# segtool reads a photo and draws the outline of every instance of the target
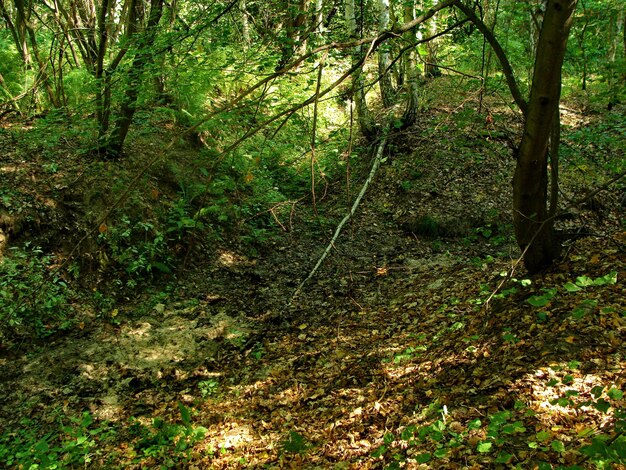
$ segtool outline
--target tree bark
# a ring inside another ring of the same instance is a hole
[[[367,105],[362,68],[362,66],[352,74],[352,95],[354,100],[359,128],[362,134],[368,138],[375,136],[375,125]],[[350,39],[358,39],[357,26],[355,12],[355,4],[354,0],[345,0],[345,17]],[[360,45],[355,47],[352,53],[352,62],[353,66],[361,60],[362,56],[362,46]]]
[[[22,57],[23,62],[28,68],[32,61],[27,42],[27,26],[30,16],[30,6],[26,6],[23,0],[14,0],[14,3],[16,11],[16,16],[15,25],[18,41],[19,41],[18,48]]]
[[[549,139],[559,106],[561,83],[561,71],[569,33],[577,0],[549,0],[540,33],[529,102],[525,120],[524,131],[518,154],[518,158],[513,183],[513,217],[516,237],[518,244],[524,253],[524,263],[529,272],[534,273],[548,266],[558,255],[560,248],[553,236],[553,221],[549,216],[547,205],[547,195],[548,181],[547,171]]]
[[[403,119],[403,126],[407,127],[415,123],[417,117],[419,101],[418,91],[419,83],[419,72],[417,66],[415,46],[406,53],[404,60],[404,84],[406,91],[406,104]],[[415,20],[415,1],[404,1],[404,22],[407,23]],[[403,36],[404,40],[410,44],[415,41],[416,36],[414,31],[406,31]]]
[[[391,107],[394,103],[394,93],[390,68],[390,61],[388,49],[388,43],[382,45],[378,50],[378,63],[379,83],[381,95],[381,99],[384,107]],[[379,32],[383,32],[389,28],[390,16],[390,0],[378,0],[379,16]]]
[[[315,5],[315,30],[318,34],[322,34],[324,31],[324,23],[323,4],[323,0],[316,0]]]
[[[301,55],[306,49],[307,37],[308,33],[304,33],[307,28],[307,23],[309,4],[309,0],[295,0],[295,4],[291,0],[287,0],[286,5],[286,30],[287,36],[281,47],[282,51],[281,57],[277,69],[284,67],[293,57]]]
[[[609,108],[612,108],[618,101],[618,92],[623,75],[618,69],[616,61],[617,53],[621,41],[623,21],[624,21],[624,9],[617,9],[610,16],[613,18],[610,24],[609,35],[609,41],[608,60],[610,68],[608,82],[610,96],[609,101]]]
[[[245,45],[248,45],[250,42],[250,31],[248,14],[247,9],[246,0],[239,0],[238,4],[238,8],[240,12],[241,16],[242,35]]]
[[[21,38],[8,10],[6,8],[4,4],[4,0],[0,0],[0,13],[12,35],[16,48],[20,54],[23,62],[26,63],[25,56],[26,58],[27,52],[23,48],[25,45]]]
[[[433,78],[442,75],[437,65],[437,57],[438,41],[434,40],[426,43],[426,47],[428,52],[424,69],[424,75],[428,78]],[[437,32],[437,19],[439,15],[435,13],[426,25],[429,37],[435,36]],[[438,0],[432,0],[432,6],[436,7],[438,3]]]
[[[141,84],[141,78],[145,69],[153,60],[153,52],[152,48],[156,36],[158,24],[161,18],[163,7],[163,0],[151,0],[149,19],[143,39],[139,44],[129,71],[128,82],[121,105],[119,115],[104,150],[107,157],[116,157],[120,155],[134,115],[136,110],[136,104]]]

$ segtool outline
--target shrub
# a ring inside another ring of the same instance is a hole
[[[68,328],[72,323],[72,308],[69,301],[73,294],[70,288],[62,278],[54,274],[50,274],[54,257],[45,255],[40,247],[31,247],[28,243],[22,248],[14,247],[10,249],[10,255],[0,260],[0,340],[15,335],[45,337],[60,329]]]

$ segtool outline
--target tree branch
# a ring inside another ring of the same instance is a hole
[[[521,93],[512,69],[505,52],[491,31],[483,21],[468,7],[458,0],[454,0],[453,4],[466,15],[485,37],[491,46],[499,60],[509,88],[515,102],[525,116],[528,108],[528,103],[523,97]]]

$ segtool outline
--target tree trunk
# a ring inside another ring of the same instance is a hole
[[[619,10],[616,10],[610,15],[613,19],[610,24],[609,37],[609,48],[608,52],[609,74],[608,83],[610,96],[608,106],[610,110],[618,101],[618,93],[622,76],[618,68],[616,61],[617,53],[621,41],[624,10],[620,8]]]
[[[316,0],[315,5],[315,30],[318,34],[322,34],[324,31],[324,25],[323,4],[323,0]]]
[[[163,0],[151,0],[149,19],[145,32],[136,52],[129,72],[127,88],[126,88],[118,117],[111,135],[106,144],[105,153],[107,157],[116,157],[120,154],[134,116],[136,109],[136,104],[140,89],[142,76],[145,69],[153,60],[153,52],[152,47],[156,36],[157,28],[159,22],[162,14],[163,4]]]
[[[23,62],[28,68],[32,61],[27,42],[27,26],[30,15],[30,6],[27,10],[23,0],[14,0],[14,4],[16,9],[16,18],[15,25],[17,36],[19,42],[18,49],[22,57]]]
[[[25,46],[24,42],[20,37],[18,30],[13,21],[9,12],[6,8],[4,4],[4,0],[0,0],[0,13],[12,35],[16,48],[18,51],[23,62],[26,63],[27,50],[25,51],[23,47]]]
[[[381,45],[378,50],[378,63],[379,83],[381,95],[381,99],[384,107],[391,107],[394,103],[394,92],[390,67],[389,48],[389,43]],[[379,14],[379,32],[383,32],[389,28],[390,16],[390,0],[378,0]]]
[[[553,237],[553,220],[549,218],[547,203],[548,176],[547,171],[549,139],[559,106],[561,83],[561,71],[569,33],[577,0],[548,0],[538,43],[529,103],[525,119],[524,131],[519,151],[513,184],[513,217],[517,242],[524,253],[524,264],[531,273],[536,272],[549,265],[558,254],[560,248]]]
[[[300,55],[306,50],[307,37],[308,33],[305,31],[307,28],[307,21],[309,4],[309,0],[296,0],[295,5],[289,0],[286,3],[286,30],[287,36],[281,47],[282,51],[281,58],[277,67],[277,71],[289,63],[292,57]]]
[[[95,63],[95,77],[98,87],[95,98],[96,115],[96,119],[98,123],[99,137],[104,136],[108,130],[109,125],[110,107],[110,77],[104,77],[104,61],[108,45],[108,40],[107,17],[109,12],[110,0],[104,0],[99,13],[98,22],[99,36],[98,51]]]
[[[487,40],[485,36],[483,39],[482,64],[481,76],[483,77],[483,84],[480,94],[479,114],[482,111],[483,98],[486,93],[487,95],[493,54],[493,50],[491,47],[487,47]],[[495,5],[488,1],[485,2],[483,7],[484,11],[483,21],[488,27],[492,34],[494,34],[497,24],[500,0],[496,0]]]
[[[427,51],[428,51],[426,61],[424,68],[424,75],[428,78],[432,78],[442,75],[437,65],[437,58],[438,40],[436,39],[426,43]],[[432,37],[437,34],[437,19],[439,15],[436,14],[428,21],[426,27],[427,27],[428,35]],[[432,6],[436,7],[438,3],[438,0],[432,0]]]
[[[363,135],[371,139],[375,134],[375,126],[367,105],[362,68],[360,68],[352,74],[352,96],[354,100],[359,128]],[[358,39],[357,25],[355,14],[355,4],[354,0],[345,0],[345,16],[349,34],[351,39]],[[362,53],[362,47],[357,45],[352,53],[352,65],[360,61]]]
[[[49,102],[53,108],[58,108],[60,104],[57,99],[57,94],[54,90],[47,70],[48,66],[47,61],[44,61],[39,51],[37,41],[35,30],[30,22],[31,10],[32,4],[25,6],[24,0],[14,1],[18,12],[18,31],[20,36],[26,34],[29,39],[32,52],[35,57],[38,67],[36,82],[41,82],[47,94]],[[23,45],[26,55],[23,60],[27,66],[30,64],[31,60],[26,41]]]
[[[504,50],[497,40],[495,36],[489,28],[481,19],[477,17],[473,10],[469,8],[461,1],[455,1],[454,5],[465,14],[468,18],[486,38],[493,50],[500,63],[501,68],[512,96],[515,102],[522,112],[526,114],[528,105],[521,92],[511,66]]]
[[[250,34],[249,21],[247,9],[246,0],[239,0],[238,7],[241,14],[242,36],[245,45],[248,45],[250,42]]]
[[[404,77],[403,81],[406,91],[406,105],[403,117],[403,126],[407,127],[415,123],[417,117],[419,101],[418,93],[419,79],[419,72],[417,67],[416,54],[414,46],[406,54],[404,58]],[[404,22],[407,23],[415,20],[415,1],[404,1]],[[415,32],[412,30],[406,32],[403,36],[404,40],[409,44],[414,42],[416,38]]]

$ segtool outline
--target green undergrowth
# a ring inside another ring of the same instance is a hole
[[[536,468],[544,470],[556,469],[581,470],[592,464],[594,468],[602,469],[626,463],[626,409],[623,405],[624,392],[616,387],[607,388],[599,386],[593,389],[589,399],[581,399],[577,390],[566,390],[561,398],[551,400],[551,404],[564,412],[583,413],[590,409],[612,417],[612,426],[597,434],[593,428],[587,427],[579,430],[577,434],[564,439],[551,429],[538,425],[537,412],[520,400],[515,401],[511,409],[494,410],[481,417],[459,420],[454,418],[455,411],[435,401],[423,409],[416,411],[416,424],[410,424],[395,432],[389,432],[384,435],[382,444],[371,453],[372,458],[385,462],[384,469],[402,469],[408,464],[443,465],[451,459],[458,460],[461,455],[488,464],[504,465],[508,468],[525,468],[526,463],[517,463],[532,454],[539,456],[535,461]],[[558,373],[561,379],[551,379],[547,387],[571,383],[566,370]],[[550,463],[566,458],[574,463],[567,465],[555,465]]]
[[[98,421],[87,411],[77,416],[69,416],[63,411],[57,410],[53,417],[57,426],[51,431],[49,426],[44,426],[29,418],[22,419],[16,429],[3,434],[0,438],[0,463],[7,468],[33,469],[55,469],[93,467],[121,468],[120,463],[127,462],[122,466],[137,465],[143,467],[164,468],[179,468],[186,465],[194,455],[194,446],[203,439],[206,429],[193,423],[191,410],[179,402],[178,405],[180,416],[170,421],[158,417],[146,423],[135,418],[123,424],[106,421]],[[122,435],[130,443],[123,452],[114,449]]]
[[[7,255],[0,260],[0,342],[18,336],[34,336],[45,337],[58,331],[70,328],[73,324],[75,293],[70,286],[69,280],[61,273],[54,273],[55,263],[59,261],[52,256],[46,255],[41,248],[32,246],[27,243],[22,248],[12,247]]]

